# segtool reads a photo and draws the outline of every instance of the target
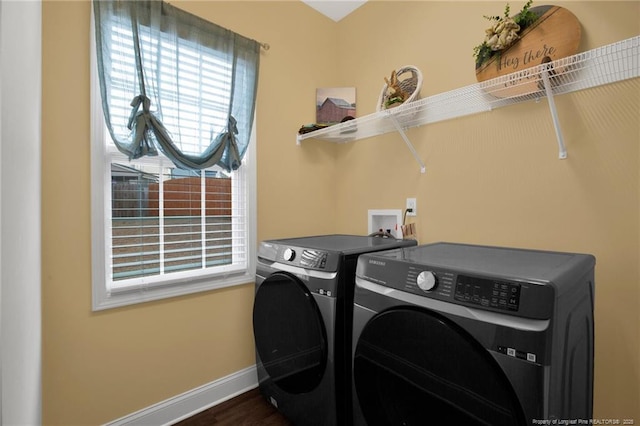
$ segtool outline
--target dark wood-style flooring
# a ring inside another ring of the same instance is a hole
[[[175,426],[206,426],[211,425],[222,426],[293,426],[294,425],[283,416],[270,404],[265,399],[257,388],[215,406],[175,424]]]

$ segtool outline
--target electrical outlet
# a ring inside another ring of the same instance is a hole
[[[416,198],[407,198],[406,201],[407,216],[417,216],[417,202]],[[412,209],[411,210],[411,211],[408,210]]]

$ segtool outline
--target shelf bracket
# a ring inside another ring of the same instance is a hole
[[[550,64],[545,66],[541,73],[544,85],[546,96],[548,101],[551,114],[556,134],[559,151],[559,159],[567,159],[567,152],[564,143],[563,137],[560,126],[557,112],[551,85],[549,77],[549,70],[552,69]]]
[[[420,166],[421,173],[426,173],[426,168],[415,149],[397,120],[393,115],[389,115],[389,117],[392,122],[409,149]]]

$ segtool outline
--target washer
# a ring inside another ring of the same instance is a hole
[[[307,237],[266,241],[259,245],[253,320],[259,387],[265,397],[296,425],[328,425],[351,424],[351,340],[353,296],[356,263],[359,254],[415,245],[416,241],[356,235],[322,235]]]
[[[353,320],[353,409],[355,425],[426,425],[431,424],[512,426],[535,424],[534,420],[592,419],[594,334],[593,323],[595,258],[591,255],[527,250],[448,243],[426,245],[360,256],[357,267]]]

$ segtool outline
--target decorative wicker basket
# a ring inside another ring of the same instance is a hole
[[[385,105],[388,99],[387,88],[388,90],[388,86],[385,82],[380,94],[377,105],[377,111],[383,110],[406,104],[417,99],[422,86],[423,77],[419,69],[414,66],[409,65],[396,69],[396,74],[400,88],[404,91],[411,94],[403,103],[394,105],[390,107],[386,107]]]

